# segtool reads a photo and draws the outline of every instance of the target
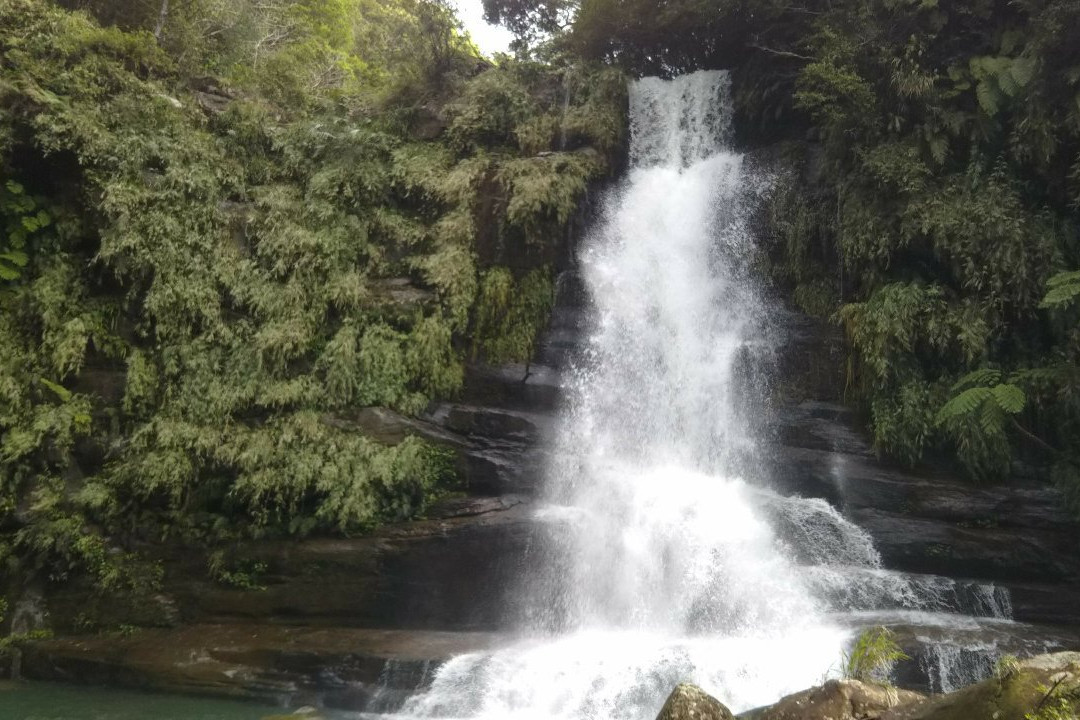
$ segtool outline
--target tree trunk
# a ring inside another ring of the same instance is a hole
[[[168,16],[168,8],[169,0],[162,0],[162,4],[160,10],[158,20],[154,32],[154,38],[160,42],[162,33]]]

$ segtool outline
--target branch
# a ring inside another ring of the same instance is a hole
[[[748,47],[781,57],[785,57],[807,61],[815,61],[817,58],[783,50],[777,50],[752,43],[748,43]]]
[[[1053,694],[1058,687],[1066,678],[1061,676],[1042,698],[1036,707],[1033,714],[1037,715],[1047,701]]]
[[[1014,428],[1023,436],[1045,450],[1056,456],[1061,452],[1048,443],[1037,436],[1033,433],[1022,426],[1013,418],[1011,421]]]

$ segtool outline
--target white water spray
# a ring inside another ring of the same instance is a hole
[[[496,652],[455,657],[439,670],[431,689],[407,703],[405,713],[424,717],[612,719],[652,719],[675,683],[697,683],[737,711],[774,701],[780,696],[815,684],[836,667],[851,628],[834,622],[832,613],[887,596],[905,606],[919,603],[907,582],[882,570],[869,538],[823,501],[779,497],[760,487],[756,444],[740,399],[764,390],[747,386],[747,372],[768,331],[766,308],[745,268],[753,249],[744,214],[746,188],[753,185],[740,156],[727,149],[731,111],[726,73],[700,72],[673,80],[643,79],[631,85],[631,169],[621,186],[606,198],[601,220],[580,249],[581,268],[593,309],[591,332],[571,377],[544,508],[537,515],[550,529],[551,545],[521,599],[533,639]]]

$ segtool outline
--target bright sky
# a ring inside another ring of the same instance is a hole
[[[510,43],[513,39],[513,34],[507,29],[486,23],[483,18],[482,0],[453,0],[457,10],[457,15],[475,43],[485,55],[490,56],[497,52],[506,52]]]

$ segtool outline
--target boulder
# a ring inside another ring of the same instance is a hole
[[[734,720],[732,713],[724,705],[695,685],[683,683],[677,686],[668,697],[656,720]]]
[[[877,720],[892,708],[918,702],[925,698],[921,694],[891,687],[852,680],[830,680],[823,685],[784,697],[776,704],[748,712],[739,716],[740,720]]]
[[[1047,717],[1073,717],[1060,712],[1062,700],[1071,698],[1074,708],[1080,689],[1080,652],[1062,652],[1037,656],[1017,663],[997,676],[946,695],[935,696],[920,702],[896,708],[881,716],[881,720],[1021,720],[1044,711]]]

